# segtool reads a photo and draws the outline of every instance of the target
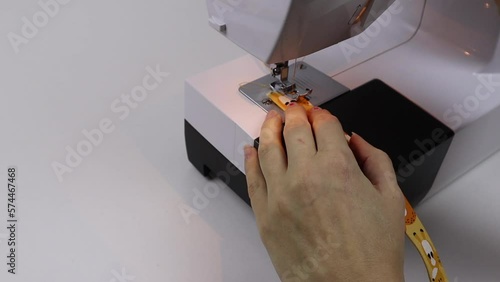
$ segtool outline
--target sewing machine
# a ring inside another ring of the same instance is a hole
[[[346,132],[356,132],[373,144],[388,153],[393,162],[400,186],[408,199],[414,204],[434,194],[500,148],[500,0],[446,0],[436,1],[414,0],[277,0],[272,2],[261,0],[207,0],[210,25],[222,35],[251,54],[192,77],[185,83],[185,134],[188,159],[203,175],[220,178],[249,204],[245,181],[243,148],[245,144],[258,144],[260,128],[268,110],[278,108],[267,96],[272,90],[290,99],[305,98],[313,104],[329,110],[340,119]]]

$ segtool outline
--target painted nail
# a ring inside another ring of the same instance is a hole
[[[288,106],[290,107],[296,105],[296,103],[295,102],[291,102],[291,104],[290,102]]]
[[[321,108],[319,107],[314,107],[313,110],[318,111],[316,110],[321,110]]]

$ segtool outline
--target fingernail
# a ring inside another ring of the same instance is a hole
[[[355,136],[356,136],[362,139],[363,140],[365,140],[362,136],[354,132],[351,132],[351,138]]]
[[[274,110],[271,110],[267,113],[266,120],[274,117],[279,114]]]
[[[319,107],[314,107],[313,110],[318,111],[316,110],[321,110],[321,108]]]
[[[290,107],[294,106],[297,104],[294,102],[292,102],[287,105]]]
[[[345,138],[348,143],[349,143],[351,139],[351,135],[350,137],[349,135],[345,133]]]
[[[246,145],[244,148],[244,153],[245,159],[249,159],[252,153],[253,147],[249,145]]]

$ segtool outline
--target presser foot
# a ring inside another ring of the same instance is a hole
[[[295,75],[291,75],[288,80],[289,85],[282,85],[281,81],[272,75],[268,75],[246,84],[242,85],[239,89],[240,92],[266,112],[273,109],[279,112],[283,111],[272,102],[268,95],[272,92],[279,92],[285,95],[292,100],[296,100],[300,96],[304,96],[312,105],[321,105],[336,97],[349,91],[349,89],[313,67],[304,62],[300,62],[290,66],[290,70],[295,70]]]

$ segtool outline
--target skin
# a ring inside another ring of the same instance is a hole
[[[301,105],[293,104],[286,111],[284,129],[281,117],[275,111],[269,111],[261,130],[259,151],[248,145],[245,149],[245,166],[249,193],[259,232],[280,279],[284,282],[317,281],[404,281],[403,269],[405,228],[404,217],[404,197],[397,183],[391,161],[385,153],[372,146],[355,133],[348,143],[339,120],[326,110],[316,108],[307,112]],[[282,143],[282,133],[286,144],[286,150]]]

